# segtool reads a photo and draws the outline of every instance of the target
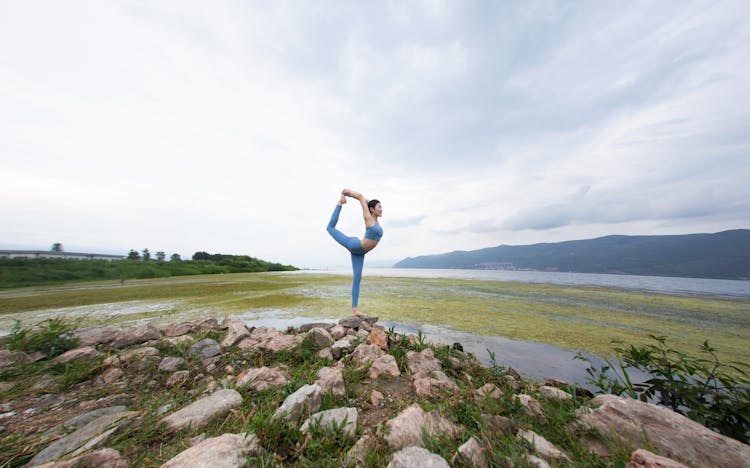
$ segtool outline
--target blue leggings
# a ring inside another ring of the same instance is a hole
[[[352,294],[352,307],[357,307],[364,260],[366,251],[363,250],[360,239],[356,237],[349,237],[345,235],[340,231],[335,228],[338,220],[341,209],[341,205],[337,205],[334,211],[327,227],[328,232],[337,242],[350,251],[353,271]]]

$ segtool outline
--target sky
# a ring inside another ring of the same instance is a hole
[[[130,249],[178,253],[185,259],[197,251],[246,255],[307,268],[346,267],[349,256],[324,230],[343,187],[382,201],[384,239],[366,258],[369,266],[387,266],[407,257],[497,246],[591,238],[613,234],[640,235],[684,234],[750,227],[750,110],[745,97],[750,84],[750,1],[458,1],[450,0],[314,1],[0,1],[0,248],[48,249],[57,241],[68,251],[126,254]],[[338,228],[351,237],[364,235],[362,211],[353,199],[343,207]]]

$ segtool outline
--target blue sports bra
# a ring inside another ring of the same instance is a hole
[[[382,228],[379,224],[375,224],[372,226],[367,228],[364,236],[365,238],[379,242],[383,234]]]

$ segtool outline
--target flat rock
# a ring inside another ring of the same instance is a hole
[[[126,459],[122,457],[118,451],[110,448],[104,448],[73,457],[39,465],[36,468],[74,468],[85,467],[108,468],[128,468],[129,464]]]
[[[345,317],[347,318],[340,319],[338,323],[340,326],[348,328],[352,328],[354,329],[358,328],[362,321],[363,321],[363,317]]]
[[[187,321],[189,322],[180,322],[172,323],[163,328],[161,331],[165,337],[176,337],[186,335],[194,332],[198,330],[199,328],[195,323]]]
[[[396,377],[400,375],[400,371],[395,357],[389,354],[384,354],[384,355],[375,359],[372,364],[369,370],[371,379],[375,379],[383,375],[390,375],[388,376]]]
[[[709,467],[750,467],[750,446],[712,431],[702,425],[664,407],[614,395],[600,395],[591,400],[592,410],[581,408],[578,413],[578,422],[585,426],[597,429],[602,434],[619,438],[628,441],[637,447],[650,446],[663,455],[689,465]]]
[[[387,422],[388,432],[384,437],[386,442],[393,448],[399,448],[411,446],[422,446],[423,442],[422,435],[423,431],[431,436],[444,435],[450,438],[455,438],[460,434],[461,428],[453,423],[449,420],[435,411],[426,414],[417,403],[407,408],[400,414]]]
[[[103,434],[111,435],[111,430],[124,420],[134,417],[141,413],[128,411],[101,416],[63,438],[57,440],[35,455],[31,460],[28,465],[33,466],[48,462],[55,459],[70,453],[89,443],[93,439],[97,439],[99,443],[103,442],[102,437]]]
[[[247,466],[247,457],[259,454],[261,449],[257,437],[253,434],[232,434],[228,433],[220,436],[206,439],[187,449],[165,463],[161,468],[235,468]]]
[[[160,339],[161,335],[160,332],[150,323],[140,323],[133,327],[121,329],[117,334],[111,345],[116,348],[121,348],[137,344],[143,343],[147,341]]]
[[[127,408],[124,406],[115,406],[111,407],[108,407],[96,409],[73,417],[65,421],[62,426],[66,431],[75,430],[103,416],[107,415],[123,413],[127,412]]]
[[[220,355],[222,351],[221,345],[215,340],[208,338],[199,341],[190,346],[188,350],[188,354],[193,357],[199,359],[205,359]]]
[[[637,449],[631,455],[631,461],[626,466],[626,468],[690,468],[685,465],[669,458],[660,456],[643,449]]]
[[[158,370],[162,372],[173,372],[182,366],[186,364],[185,358],[177,357],[166,357],[162,359],[159,365]]]
[[[98,358],[101,354],[92,346],[83,347],[70,350],[54,358],[52,362],[59,363],[67,363],[72,361],[84,359],[89,360]]]
[[[193,403],[162,419],[169,429],[176,431],[188,426],[189,425],[194,429],[202,428],[214,419],[228,414],[231,409],[238,407],[242,404],[242,396],[236,390],[227,389],[220,390]]]
[[[488,468],[489,466],[484,451],[474,437],[470,437],[467,441],[458,448],[456,453],[450,462],[455,466],[468,466],[478,468]]]
[[[352,352],[351,357],[352,361],[359,364],[363,365],[373,361],[378,358],[383,356],[385,353],[377,346],[373,345],[369,345],[362,343]]]
[[[331,323],[321,322],[317,322],[311,323],[301,325],[298,329],[300,333],[304,333],[309,331],[315,328],[321,328],[329,332],[333,328],[335,324]]]
[[[250,336],[243,339],[236,344],[241,349],[254,349],[277,352],[293,348],[300,344],[304,336],[298,335],[290,335],[284,334],[272,327],[259,327],[252,331]]]
[[[288,396],[272,417],[272,419],[281,418],[295,422],[299,422],[303,415],[312,413],[318,410],[321,405],[321,387],[316,384],[311,385],[304,385],[296,391]]]
[[[178,346],[189,345],[195,342],[195,340],[192,336],[188,335],[181,335],[183,336],[161,338],[173,346]]]
[[[158,357],[160,353],[155,347],[143,347],[141,348],[132,349],[118,355],[110,356],[102,362],[106,366],[111,366],[128,365],[142,361],[145,359]]]
[[[259,392],[269,388],[286,385],[288,382],[288,377],[286,372],[277,367],[269,368],[264,366],[260,368],[252,368],[239,374],[234,385],[238,388],[247,388],[255,392]]]
[[[122,329],[121,327],[110,325],[106,325],[104,326],[95,326],[85,327],[78,329],[73,332],[73,336],[78,339],[78,345],[83,347],[86,346],[93,346],[101,344],[108,345],[115,341]]]
[[[12,351],[5,349],[0,349],[0,370],[8,368],[29,362],[29,358],[27,354],[21,351]]]
[[[519,429],[517,433],[517,437],[530,443],[533,447],[536,453],[547,459],[551,459],[562,460],[567,462],[571,462],[570,458],[553,444],[540,435],[532,431]]]
[[[121,379],[124,375],[124,371],[117,367],[112,367],[105,370],[102,375],[102,381],[106,384],[110,384],[115,382]]]
[[[383,328],[379,327],[373,327],[365,341],[366,344],[375,345],[384,350],[388,350],[388,340]]]
[[[355,437],[357,428],[358,412],[356,408],[350,407],[343,407],[319,412],[311,415],[299,429],[303,434],[309,432],[311,425],[317,424],[322,430],[330,430],[342,426],[344,434],[351,438]]]
[[[221,346],[226,349],[234,345],[243,339],[250,336],[250,332],[242,319],[234,316],[225,319],[223,323],[227,328],[227,333],[222,341]]]
[[[421,447],[411,446],[402,449],[393,454],[391,460],[386,468],[450,468],[450,465],[441,457]]]
[[[573,399],[572,395],[565,391],[555,387],[554,386],[540,386],[539,391],[541,395],[547,398],[552,399],[563,401],[567,401]]]
[[[193,320],[193,323],[201,330],[210,330],[218,328],[218,322],[216,318],[208,316],[204,316],[197,319]]]
[[[329,347],[333,345],[334,341],[329,332],[322,328],[316,327],[307,332],[303,339],[303,343],[312,345],[321,348]]]
[[[409,369],[412,373],[416,373],[420,371],[430,372],[433,371],[442,371],[442,366],[439,360],[434,357],[433,349],[427,348],[420,352],[410,351],[407,352],[407,360]]]
[[[330,346],[330,351],[334,359],[339,359],[344,355],[351,351],[352,347],[351,341],[353,340],[353,336],[346,336],[339,339]]]
[[[345,385],[341,369],[327,367],[323,367],[317,372],[318,379],[315,383],[321,387],[322,393],[330,392],[336,395],[342,396],[346,395]]]

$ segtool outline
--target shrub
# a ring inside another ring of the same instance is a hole
[[[78,340],[72,333],[77,327],[77,321],[72,321],[61,318],[50,318],[29,327],[21,326],[19,320],[15,322],[7,341],[10,350],[18,350],[28,352],[41,352],[49,358],[54,357],[76,347]]]

